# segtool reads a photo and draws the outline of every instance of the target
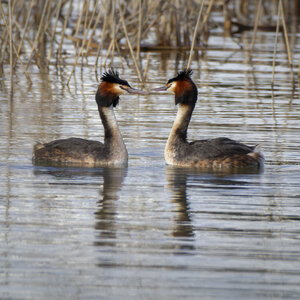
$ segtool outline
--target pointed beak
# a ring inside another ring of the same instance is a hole
[[[165,91],[169,88],[165,85],[157,88],[155,88],[150,91]]]
[[[125,89],[128,93],[132,94],[136,94],[145,95],[147,94],[147,92],[137,89],[130,87],[126,87]]]

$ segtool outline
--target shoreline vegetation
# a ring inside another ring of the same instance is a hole
[[[21,67],[29,83],[33,83],[28,70],[31,65],[36,65],[40,68],[51,64],[64,65],[64,57],[72,44],[75,54],[67,83],[69,83],[77,66],[84,63],[85,59],[91,56],[95,57],[95,68],[113,65],[114,56],[118,55],[125,61],[129,61],[134,68],[140,82],[145,83],[149,66],[150,51],[188,51],[187,67],[189,67],[193,55],[199,51],[204,51],[210,47],[209,38],[212,32],[217,32],[225,37],[233,40],[245,31],[250,32],[252,41],[247,50],[237,43],[241,51],[255,52],[256,35],[258,31],[274,32],[274,46],[272,80],[273,86],[278,45],[283,42],[290,71],[291,80],[294,89],[295,82],[294,73],[300,78],[300,63],[293,65],[292,53],[296,42],[300,16],[300,4],[298,0],[269,0],[265,1],[235,0],[95,0],[78,1],[73,0],[2,0],[0,4],[0,72],[3,73],[3,65],[9,65],[11,86],[13,82],[13,74],[17,65]],[[144,66],[141,62],[141,52],[148,52]]]

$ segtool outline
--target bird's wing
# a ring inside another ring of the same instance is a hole
[[[252,152],[255,148],[255,146],[249,146],[228,138],[221,137],[219,138],[203,140],[196,141],[189,143],[192,146],[193,152],[203,153],[203,156],[207,159],[223,156],[238,154],[246,154]]]

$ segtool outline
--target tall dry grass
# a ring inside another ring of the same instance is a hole
[[[251,48],[246,50],[253,51],[255,44],[256,31],[261,30],[273,31],[277,34],[274,43],[274,61],[276,61],[276,50],[279,35],[283,36],[282,40],[286,46],[287,60],[293,77],[292,46],[289,40],[289,33],[297,33],[300,5],[297,0],[260,1],[242,0],[110,0],[47,0],[43,1],[35,0],[0,0],[0,66],[10,64],[11,82],[16,64],[21,66],[29,82],[31,82],[28,68],[32,65],[64,64],[64,57],[70,48],[70,44],[74,46],[73,68],[68,79],[68,83],[77,65],[82,64],[91,54],[96,57],[95,67],[113,64],[115,55],[130,59],[140,81],[145,82],[149,65],[149,56],[145,67],[141,65],[140,55],[141,51],[180,49],[189,51],[187,66],[191,63],[193,53],[209,46],[209,36],[212,30],[217,30],[221,28],[226,36],[234,36],[240,32],[247,30],[253,32]],[[224,18],[222,22],[213,17],[216,13]]]

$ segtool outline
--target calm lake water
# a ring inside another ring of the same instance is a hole
[[[34,83],[30,88],[21,69],[16,72],[12,98],[9,92],[9,67],[5,66],[0,83],[0,299],[260,299],[300,299],[300,167],[299,163],[300,139],[300,110],[298,89],[293,93],[290,74],[284,49],[279,47],[273,96],[271,86],[274,33],[259,33],[251,63],[249,53],[240,51],[235,42],[216,36],[210,39],[211,48],[192,61],[193,77],[199,89],[199,98],[189,130],[189,140],[225,136],[250,144],[260,144],[266,159],[264,172],[257,174],[207,174],[165,166],[163,155],[164,147],[176,113],[173,96],[168,94],[132,95],[122,97],[119,105],[115,110],[129,153],[129,164],[127,169],[93,169],[36,167],[31,164],[32,149],[35,142],[75,136],[103,141],[103,130],[98,114],[94,96],[101,72],[95,75],[94,66],[95,59],[92,55],[82,68],[78,68],[68,87],[66,82],[73,65],[68,65],[62,69],[54,64],[44,70],[33,67],[29,70]],[[185,53],[167,52],[152,52],[150,56],[150,66],[146,85],[149,89],[160,85],[186,65]],[[133,65],[129,67],[116,56],[114,64],[122,76],[135,87],[140,87]],[[238,38],[238,42],[249,46],[251,39],[246,32]],[[300,58],[299,42],[293,55],[296,64]],[[72,61],[71,50],[66,60]],[[144,64],[147,55],[142,53]]]

